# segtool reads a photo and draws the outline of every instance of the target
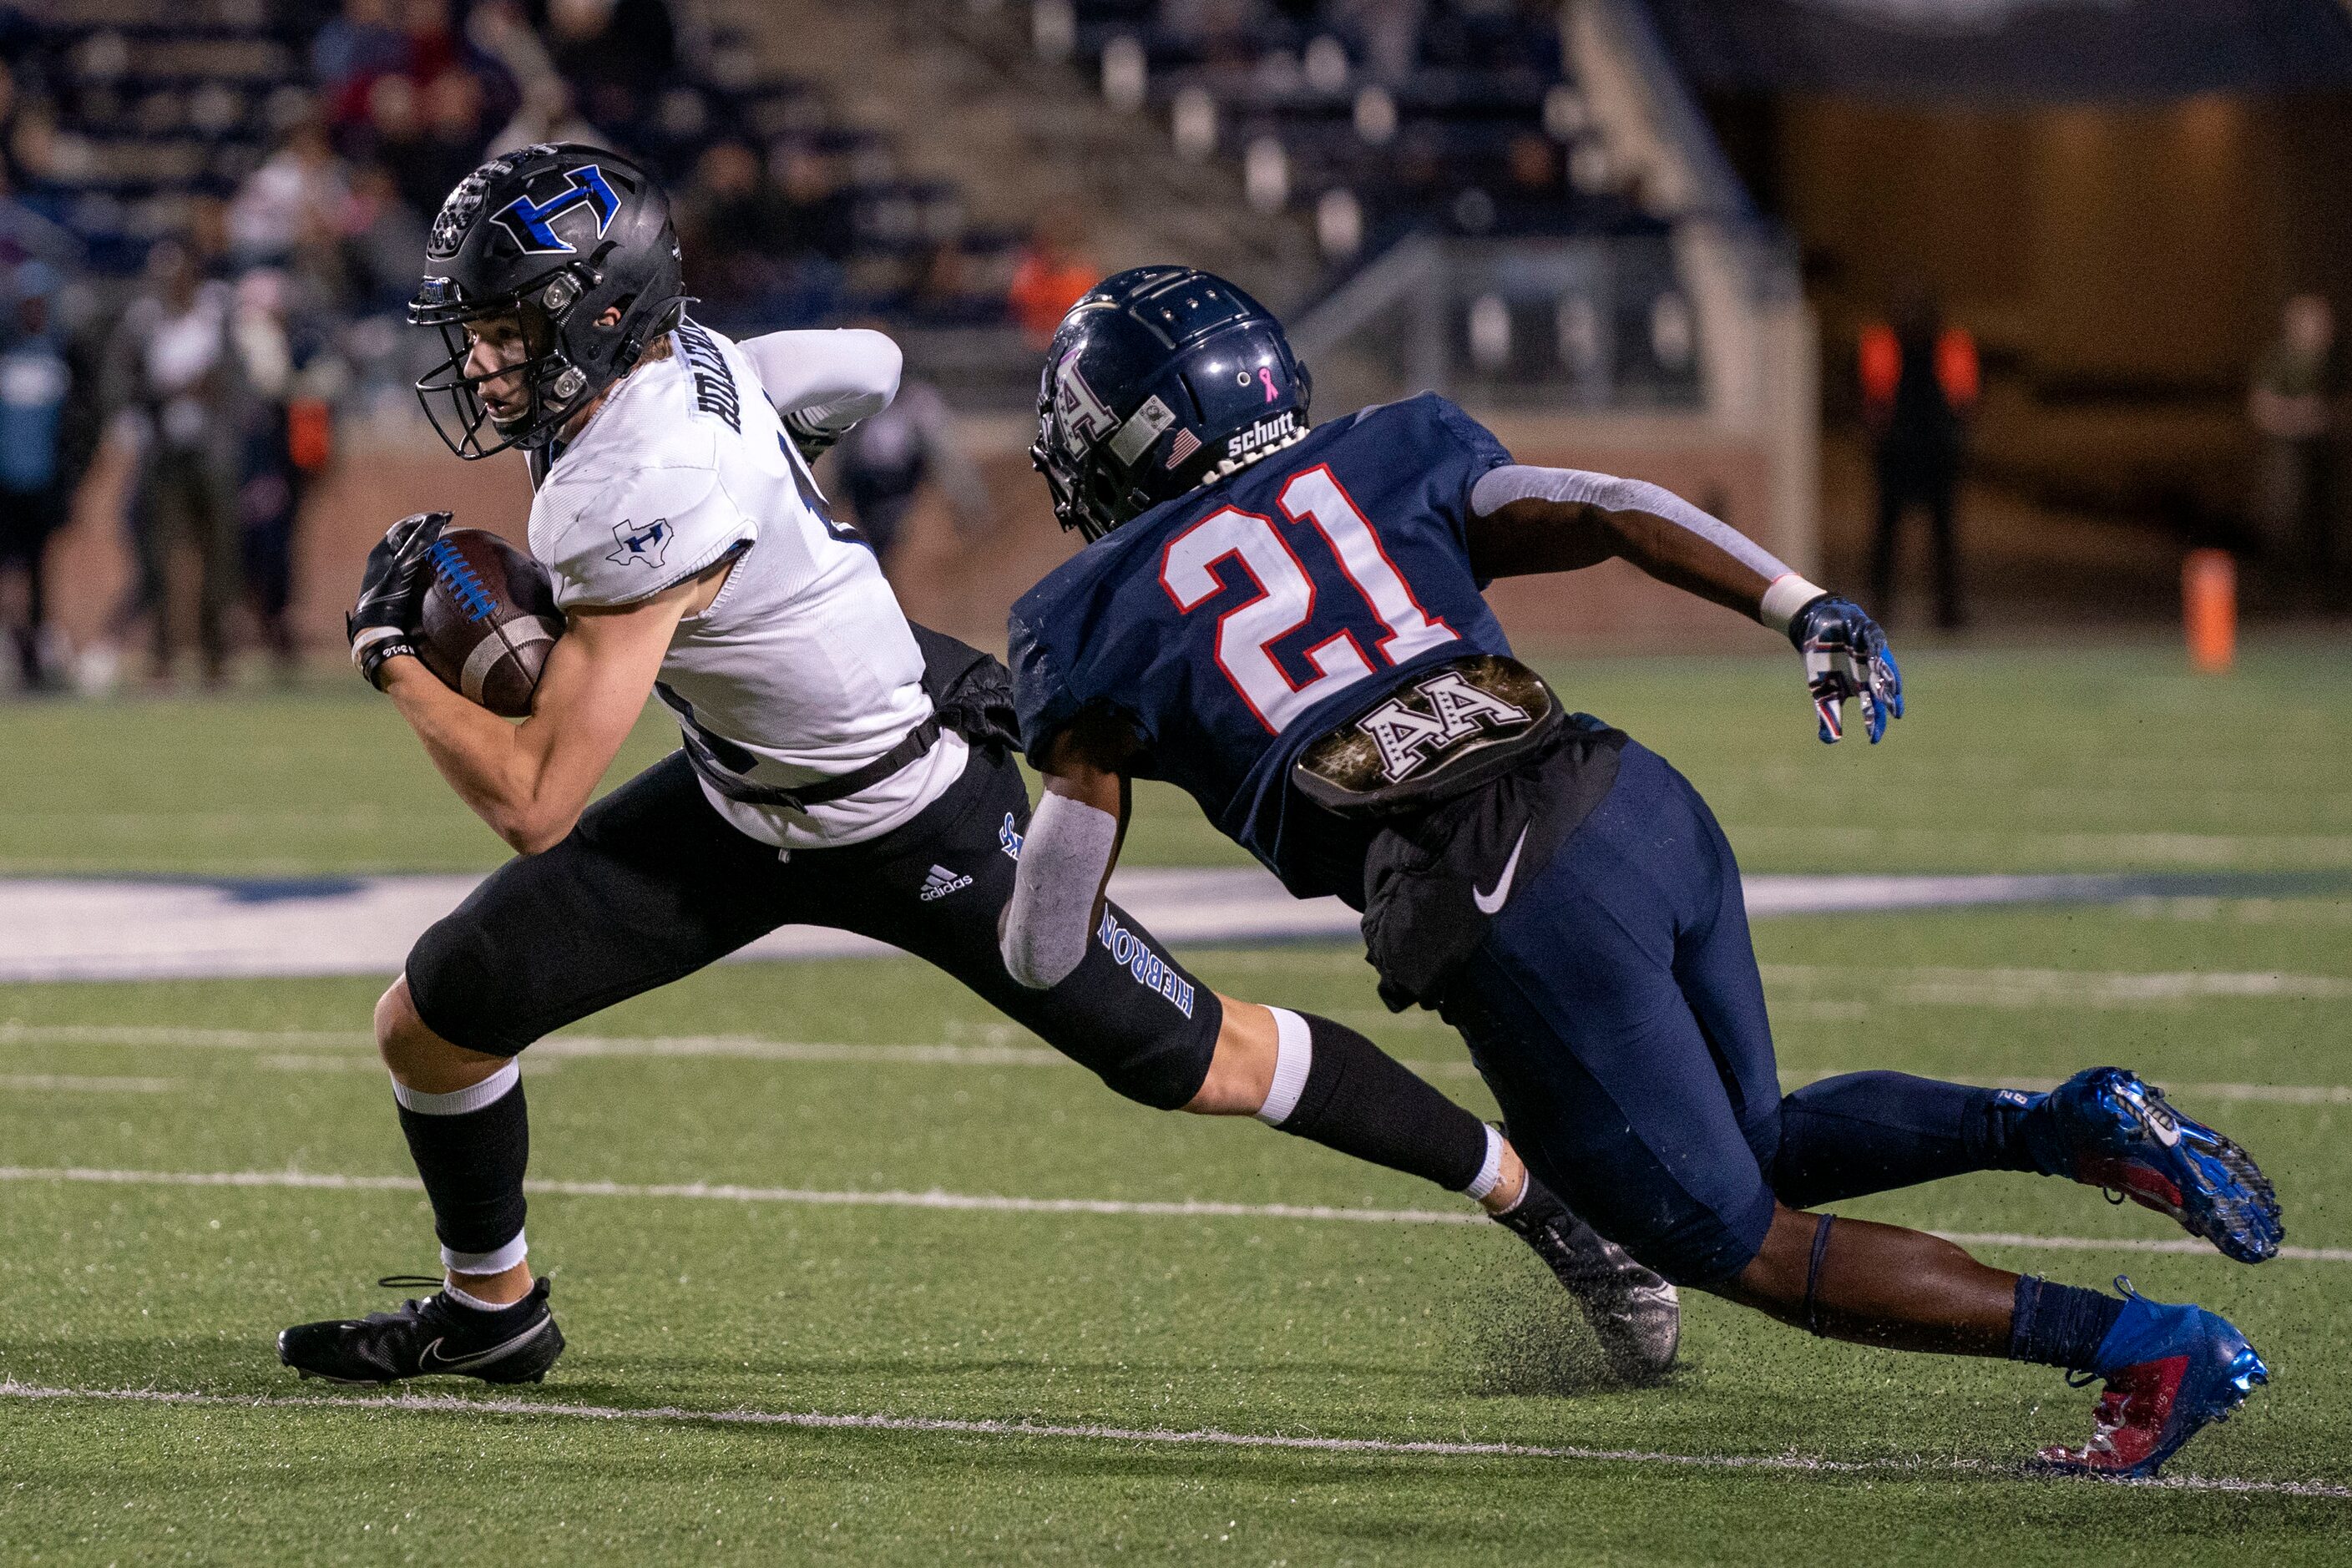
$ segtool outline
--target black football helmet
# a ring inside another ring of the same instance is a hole
[[[1275,317],[1234,285],[1197,268],[1155,265],[1116,273],[1086,294],[1066,314],[1052,342],[1041,384],[1038,432],[1030,458],[1046,479],[1059,521],[1093,541],[1168,499],[1235,471],[1306,434],[1312,382]]]
[[[635,365],[649,342],[673,326],[683,300],[680,254],[666,194],[652,176],[628,157],[585,145],[541,143],[502,153],[457,184],[433,223],[426,249],[427,271],[407,310],[412,324],[440,328],[449,356],[415,384],[436,431],[460,458],[478,458],[509,447],[542,447],[568,418]],[[519,318],[526,347],[524,363],[479,375],[468,374],[467,323],[508,314]],[[512,421],[494,421],[477,390],[482,382],[520,369],[530,394],[527,411]],[[608,309],[618,309],[617,323],[599,325]]]

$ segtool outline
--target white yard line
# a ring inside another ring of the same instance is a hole
[[[1188,1200],[1166,1201],[1033,1197],[927,1191],[848,1191],[705,1183],[646,1184],[533,1179],[526,1191],[538,1195],[638,1199],[703,1200],[810,1205],[1118,1216],[1203,1217],[1413,1225],[1481,1225],[1486,1216],[1470,1207],[1442,1211]],[[415,1192],[420,1185],[413,1176],[347,1174],[295,1171],[169,1172],[85,1167],[0,1166],[0,1183],[52,1183],[173,1187]],[[2212,1252],[2204,1242],[2184,1237],[2162,1239],[2041,1237],[2012,1233],[1939,1233],[1960,1244],[2048,1249],[2200,1255]],[[2285,1260],[2352,1264],[2352,1247],[2282,1247],[2278,1256]]]
[[[1931,967],[1875,970],[1827,965],[1763,964],[1760,971],[1767,984],[1802,991],[1822,988],[1864,992],[1864,1000],[1886,1000],[1930,1005],[2019,1006],[2074,1005],[2108,1007],[2217,998],[2337,1000],[2352,997],[2352,978],[2265,972],[2179,971],[2144,972],[1993,967]]]
[[[551,1064],[558,1059],[709,1058],[789,1062],[965,1067],[1068,1067],[1070,1059],[1043,1046],[810,1042],[734,1036],[607,1037],[555,1035],[532,1045],[523,1058],[527,1064]],[[284,1070],[377,1069],[370,1037],[360,1032],[283,1031],[0,1023],[0,1046],[82,1045],[271,1051],[298,1047],[296,1053],[262,1056],[260,1065]],[[2311,1105],[2352,1103],[2352,1085],[2166,1082],[2167,1094],[2184,1100]],[[1468,1059],[1459,1058],[1400,1058],[1414,1071],[1427,1077],[1475,1078],[1478,1070]],[[1980,1074],[2002,1087],[2043,1090],[2056,1086],[2055,1079]],[[1782,1081],[1792,1086],[1857,1069],[1784,1069]],[[351,1056],[310,1056],[304,1051],[351,1051]],[[134,1081],[177,1086],[177,1081],[158,1079]]]
[[[2167,1097],[2177,1101],[2224,1101],[2305,1105],[2352,1104],[2352,1085],[2293,1085],[2226,1082],[2177,1082],[2160,1072],[2152,1076]],[[1979,1075],[1988,1086],[2042,1092],[2056,1088],[2062,1079],[1991,1073]],[[1799,1071],[1784,1068],[1780,1076],[1783,1086],[1790,1089],[1861,1069],[1843,1068]]]
[[[110,1077],[28,1073],[25,1074],[0,1074],[0,1091],[122,1093],[172,1093],[184,1087],[180,1079],[148,1077]]]
[[[673,1425],[765,1426],[820,1431],[865,1431],[1027,1440],[1063,1439],[1180,1447],[1257,1448],[1419,1458],[1497,1458],[1833,1475],[1961,1475],[1989,1479],[2032,1479],[2021,1467],[1983,1461],[1906,1459],[1847,1460],[1794,1455],[1679,1454],[1659,1451],[1515,1443],[1334,1436],[918,1416],[877,1414],[612,1406],[504,1397],[464,1397],[443,1394],[244,1396],[142,1388],[90,1389],[34,1385],[0,1380],[0,1398],[27,1401],[106,1402],[257,1409],[351,1410],[416,1415],[476,1415]],[[2352,1499],[2352,1487],[2322,1480],[2277,1480],[2182,1475],[2131,1484],[2157,1489]]]
[[[789,1062],[965,1067],[1069,1067],[1070,1059],[1043,1046],[806,1042],[733,1036],[608,1037],[556,1035],[532,1045],[523,1057],[527,1068],[561,1059],[709,1058]],[[231,1049],[284,1053],[258,1058],[259,1065],[284,1070],[377,1069],[371,1037],[360,1032],[283,1031],[0,1023],[0,1046],[89,1045],[163,1048]],[[2309,1105],[2352,1103],[2352,1085],[2176,1082],[2158,1073],[2168,1094],[2181,1100]],[[1476,1078],[1478,1069],[1466,1058],[1401,1058],[1404,1067],[1432,1078]],[[2001,1087],[2044,1090],[2056,1086],[2057,1079],[1979,1074]],[[1793,1086],[1858,1068],[1783,1070],[1783,1083]],[[306,1055],[323,1051],[349,1051],[349,1056]]]
[[[80,1044],[140,1047],[258,1049],[373,1049],[373,1035],[363,1031],[260,1030],[164,1026],[90,1025],[30,1025],[10,1020],[0,1021],[0,1045]]]

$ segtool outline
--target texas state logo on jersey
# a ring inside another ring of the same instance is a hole
[[[1009,628],[1024,740],[1036,760],[1050,739],[1083,713],[1105,710],[1125,716],[1144,745],[1132,771],[1185,787],[1213,820],[1301,890],[1331,891],[1325,855],[1290,831],[1286,767],[1328,723],[1445,659],[1510,652],[1470,564],[1465,536],[1472,485],[1509,456],[1494,437],[1444,398],[1426,395],[1364,411],[1312,431],[1304,441],[1225,480],[1168,502],[1087,547],[1018,602]]]

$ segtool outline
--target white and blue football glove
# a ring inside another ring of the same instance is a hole
[[[1905,710],[1901,677],[1882,630],[1857,604],[1826,593],[1810,601],[1793,616],[1789,626],[1789,637],[1803,657],[1808,686],[1817,712],[1821,742],[1833,744],[1843,736],[1842,704],[1849,698],[1860,699],[1868,737],[1873,745],[1880,742],[1889,720],[1902,717]]]

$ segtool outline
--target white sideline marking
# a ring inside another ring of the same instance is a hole
[[[463,874],[305,879],[277,881],[0,878],[0,981],[33,981],[396,973],[416,936],[468,894],[480,879]],[[1336,899],[1297,900],[1260,867],[1130,868],[1114,876],[1111,894],[1164,942],[1178,943],[1360,940],[1358,916]],[[1750,916],[2113,900],[2162,890],[2146,875],[1764,875],[1744,879]],[[882,955],[894,951],[878,942],[824,928],[787,927],[760,938],[733,957],[772,960]],[[2290,863],[2315,868],[2321,861],[2305,857]]]
[[[2110,1007],[2210,998],[2269,998],[2296,1000],[2337,1000],[2352,996],[2352,978],[2263,972],[2136,972],[2012,968],[1916,968],[1872,971],[1813,965],[1760,964],[1766,984],[1805,989],[1827,982],[1844,989],[1863,987],[1891,1000],[1929,1005],[2044,1006],[2057,1005]]]
[[[1657,1451],[1512,1443],[1238,1433],[1212,1428],[1177,1429],[860,1414],[611,1406],[512,1398],[410,1394],[341,1397],[218,1394],[152,1389],[76,1389],[27,1384],[0,1380],[0,1399],[95,1401],[271,1409],[382,1410],[408,1414],[484,1414],[617,1422],[760,1426],[1031,1439],[1073,1439],[1173,1446],[1267,1448],[1414,1458],[1532,1459],[1826,1474],[1953,1473],[1996,1479],[2033,1479],[2021,1467],[1973,1460],[1843,1460],[1792,1455],[1678,1454]],[[2352,1488],[2336,1483],[2178,1475],[2128,1484],[2154,1489],[2352,1499]]]
[[[867,1206],[959,1211],[1172,1217],[1215,1217],[1383,1224],[1479,1225],[1489,1223],[1475,1207],[1442,1211],[1187,1200],[1170,1201],[1050,1198],[924,1191],[845,1191],[704,1183],[653,1184],[532,1179],[525,1191],[541,1195],[775,1203],[819,1206]],[[40,1182],[165,1186],[417,1192],[421,1186],[412,1175],[358,1175],[296,1171],[168,1172],[79,1167],[0,1166],[0,1183]],[[2039,1237],[2012,1233],[1935,1233],[1961,1245],[2004,1246],[2048,1249],[2203,1255],[2212,1250],[2200,1240]],[[2282,1247],[2278,1258],[2301,1261],[2352,1264],[2352,1248]]]
[[[181,1080],[151,1077],[116,1077],[41,1074],[0,1074],[0,1090],[75,1092],[170,1093],[182,1088]]]

